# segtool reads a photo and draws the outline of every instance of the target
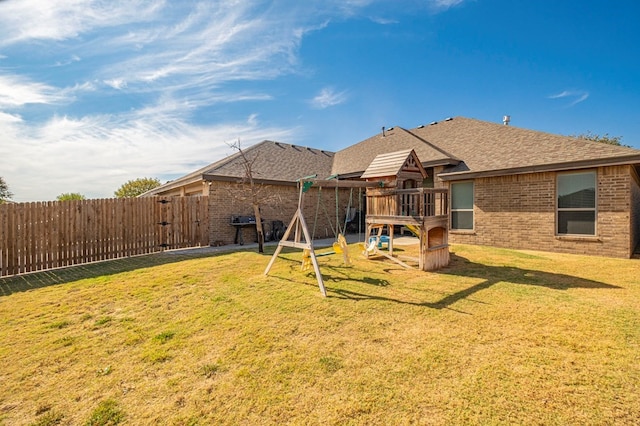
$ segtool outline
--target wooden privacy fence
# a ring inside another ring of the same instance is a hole
[[[208,196],[195,197],[158,197],[22,203],[14,204],[0,204],[0,277],[91,262],[151,253],[171,249],[209,245]]]

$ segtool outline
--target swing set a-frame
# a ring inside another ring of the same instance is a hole
[[[337,191],[341,188],[359,188],[360,190],[364,188],[380,186],[380,183],[360,181],[342,181],[337,179],[323,180],[318,180],[313,176],[308,176],[298,180],[299,190],[298,206],[288,226],[264,272],[267,275],[283,248],[288,247],[302,249],[309,258],[313,267],[321,293],[326,297],[326,290],[317,259],[318,255],[315,251],[313,243],[315,235],[310,232],[303,213],[304,207],[305,193],[313,186],[320,191],[324,188],[333,188]],[[348,256],[346,242],[340,228],[338,214],[336,214],[336,227],[332,229],[336,235],[336,241],[334,248],[336,252],[342,251],[344,262],[348,263]],[[318,214],[321,203],[321,195],[319,192],[314,223],[314,234],[318,218]],[[338,211],[338,198],[336,194],[336,211]]]

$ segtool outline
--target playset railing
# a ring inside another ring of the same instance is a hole
[[[408,216],[421,217],[444,216],[448,215],[449,210],[448,197],[448,189],[444,188],[414,188],[410,189],[370,189],[367,193],[367,216]]]

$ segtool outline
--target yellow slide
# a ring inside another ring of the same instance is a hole
[[[420,232],[419,228],[413,225],[404,225],[414,236],[419,237],[420,237]]]

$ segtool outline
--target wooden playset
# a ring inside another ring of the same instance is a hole
[[[303,250],[303,264],[312,265],[322,294],[326,297],[326,290],[313,244],[313,238],[303,214],[304,196],[310,187],[343,189],[348,188],[366,189],[366,229],[362,253],[367,257],[382,256],[406,268],[412,268],[405,260],[417,262],[419,270],[434,271],[449,264],[448,234],[449,215],[448,198],[448,190],[444,188],[426,188],[421,185],[428,175],[413,150],[407,150],[380,155],[375,158],[359,180],[319,180],[309,176],[299,180],[299,196],[298,207],[264,272],[267,275],[284,246]],[[394,255],[393,244],[396,227],[400,227],[408,230],[419,238],[419,257],[414,259],[400,259]],[[341,252],[346,264],[350,263],[345,237],[336,231],[335,253]],[[382,241],[388,246],[386,252],[380,249]],[[336,230],[341,230],[336,216]]]

